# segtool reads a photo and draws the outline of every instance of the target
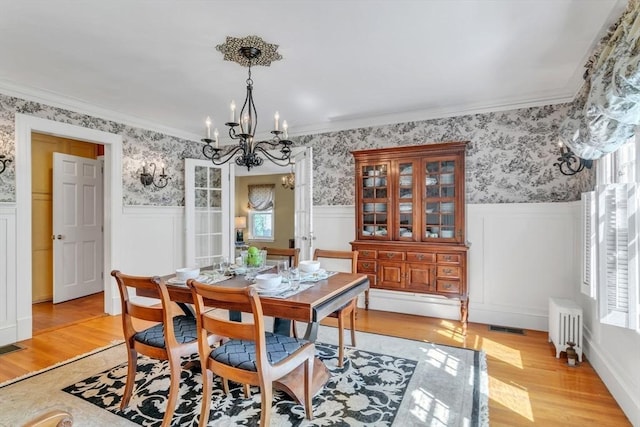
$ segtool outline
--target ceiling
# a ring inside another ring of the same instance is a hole
[[[205,118],[210,115],[223,135],[231,99],[242,105],[248,69],[227,60],[214,48],[228,37],[255,35],[279,46],[283,59],[267,67],[253,67],[254,97],[260,120],[257,129],[264,134],[273,128],[273,113],[277,110],[290,125],[290,135],[296,135],[570,101],[582,83],[583,66],[594,45],[625,8],[626,0],[300,0],[296,1],[94,0],[0,0],[0,92],[196,140],[204,136]]]

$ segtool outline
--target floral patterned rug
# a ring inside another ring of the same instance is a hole
[[[416,361],[358,350],[352,351],[341,369],[336,366],[337,347],[330,344],[316,343],[316,355],[325,362],[331,371],[331,378],[325,386],[313,399],[314,414],[313,425],[371,425],[380,426],[392,424],[417,363]],[[120,365],[62,389],[139,425],[154,426],[161,424],[168,393],[169,375],[168,363],[140,356],[136,384],[129,408],[123,411],[119,410],[120,398],[126,379],[126,362]],[[260,395],[258,387],[252,387],[250,399],[245,399],[241,385],[230,382],[230,394],[225,397],[219,377],[214,376],[209,425],[256,426],[260,421]],[[196,426],[200,412],[201,376],[199,365],[182,372],[178,406],[172,420],[172,426]],[[309,423],[304,417],[304,408],[290,399],[286,394],[276,391],[273,397],[271,425],[296,426]]]
[[[344,368],[337,368],[337,350],[334,344],[337,339],[336,328],[321,327],[316,352],[332,373],[327,385],[313,398],[314,420],[305,420],[302,406],[297,405],[281,392],[274,392],[271,426],[396,426],[400,427],[429,425],[448,426],[488,426],[488,378],[485,353],[466,349],[367,333],[357,332],[358,348],[347,348]],[[129,407],[122,412],[118,409],[126,378],[126,349],[120,344],[0,385],[0,426],[22,425],[25,421],[48,409],[64,409],[74,414],[74,424],[86,427],[108,426],[160,426],[167,396],[166,390],[169,382],[168,367],[165,363],[143,357],[139,361],[138,376]],[[260,404],[259,388],[254,387],[250,398],[245,400],[240,386],[230,383],[231,393],[225,396],[218,381],[214,385],[209,426],[253,426],[259,424]],[[199,367],[183,371],[178,405],[171,426],[197,426],[200,407],[201,384]]]

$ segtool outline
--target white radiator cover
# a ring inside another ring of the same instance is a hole
[[[564,351],[568,348],[567,342],[572,342],[576,344],[574,348],[578,356],[578,360],[582,363],[583,343],[583,315],[582,308],[572,300],[564,298],[549,298],[549,341],[555,345],[556,351],[556,358],[559,358],[560,353]]]

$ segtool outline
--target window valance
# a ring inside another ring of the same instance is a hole
[[[273,209],[275,189],[275,184],[261,184],[257,185],[248,185],[248,207],[254,210],[261,211]]]
[[[630,0],[626,11],[601,42],[600,46],[588,61],[584,85],[576,103],[561,127],[561,140],[578,156],[584,159],[597,159],[610,152],[614,151],[627,141],[635,133],[635,129],[640,123],[640,0]]]

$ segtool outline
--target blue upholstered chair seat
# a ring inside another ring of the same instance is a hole
[[[230,340],[215,349],[211,352],[209,357],[221,363],[237,368],[257,372],[256,359],[256,349],[254,341],[246,340]],[[266,332],[266,346],[268,359],[271,364],[275,364],[292,354],[305,344],[306,340]]]
[[[173,318],[175,337],[178,343],[182,344],[192,342],[197,340],[197,326],[195,317],[189,316],[177,316]],[[139,332],[134,335],[134,340],[144,344],[159,348],[165,348],[164,331],[164,325],[161,323],[142,331]]]

